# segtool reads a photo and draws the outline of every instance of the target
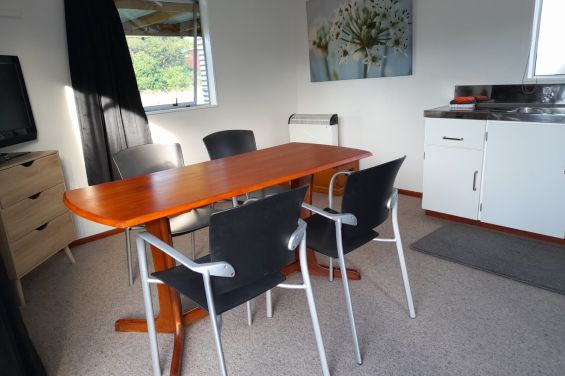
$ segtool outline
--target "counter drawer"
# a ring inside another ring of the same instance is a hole
[[[5,169],[0,171],[0,205],[5,208],[17,202],[65,181],[64,180],[57,153],[47,156]]]
[[[11,243],[29,233],[38,227],[48,222],[58,216],[68,211],[63,203],[63,195],[65,191],[65,187],[62,183],[24,199],[5,209],[1,213],[5,231],[9,243]]]
[[[455,119],[425,118],[425,145],[431,145],[482,150],[484,145],[486,124],[486,120],[469,120]]]
[[[74,240],[74,228],[71,213],[65,213],[46,223],[20,239],[13,243],[11,249],[17,276],[19,279],[23,276],[50,257],[57,251],[64,248]]]

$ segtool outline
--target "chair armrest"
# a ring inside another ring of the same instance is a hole
[[[306,233],[306,229],[307,225],[305,221],[299,218],[298,221],[298,226],[297,228],[290,237],[289,240],[288,245],[288,249],[292,251],[293,250],[298,246],[304,237]]]
[[[242,205],[245,205],[249,203],[254,202],[259,200],[259,198],[249,198],[245,200]]]
[[[215,262],[199,264],[190,259],[172,247],[148,232],[143,232],[136,235],[141,239],[157,248],[171,257],[186,267],[195,272],[202,274],[208,273],[213,276],[226,277],[232,277],[236,274],[234,269],[228,262]]]
[[[335,178],[340,175],[349,175],[354,171],[339,171],[335,173],[334,173],[331,178],[330,180],[328,192],[328,204],[330,209],[333,209],[333,189]]]
[[[390,209],[397,205],[398,199],[398,189],[394,188],[387,202],[387,208]]]
[[[353,214],[349,213],[337,213],[335,214],[327,212],[321,209],[309,204],[303,203],[302,207],[312,212],[334,221],[340,221],[344,224],[355,226],[357,225],[357,219]]]

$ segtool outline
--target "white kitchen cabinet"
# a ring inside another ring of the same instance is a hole
[[[481,221],[488,223],[560,238],[565,237],[565,124],[506,121],[487,121],[488,139],[485,150],[485,162],[483,183]]]
[[[480,187],[482,176],[486,120],[443,119],[439,118],[425,118],[425,147],[423,179],[423,196],[422,205],[424,209],[476,220],[478,220],[480,200]]]

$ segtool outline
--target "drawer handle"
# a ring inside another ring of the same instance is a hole
[[[20,164],[25,167],[30,167],[34,162],[34,160],[27,162]]]
[[[463,137],[459,138],[455,138],[451,137],[443,136],[443,139],[446,140],[459,141],[463,141],[464,139]]]
[[[476,183],[478,174],[478,170],[477,169],[474,173],[473,180],[473,191],[476,191],[477,190]]]
[[[37,193],[28,197],[28,199],[34,200],[38,198],[42,193],[43,192],[38,192],[40,193]]]
[[[41,231],[45,229],[48,225],[48,223],[46,223],[36,228],[35,231]]]

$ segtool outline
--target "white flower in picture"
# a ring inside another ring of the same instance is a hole
[[[412,5],[412,0],[347,0],[341,3],[337,8],[329,9],[328,0],[309,0],[309,13],[323,13],[330,24],[329,29],[330,41],[320,39],[327,34],[326,26],[322,29],[318,26],[316,37],[311,39],[311,47],[321,54],[320,47],[324,48],[324,56],[335,69],[331,76],[327,74],[328,79],[361,78],[391,76],[411,74],[411,50],[412,26],[410,16]],[[324,81],[318,77],[318,67],[313,67],[311,59],[311,75],[314,81]],[[319,19],[322,14],[314,14]]]

